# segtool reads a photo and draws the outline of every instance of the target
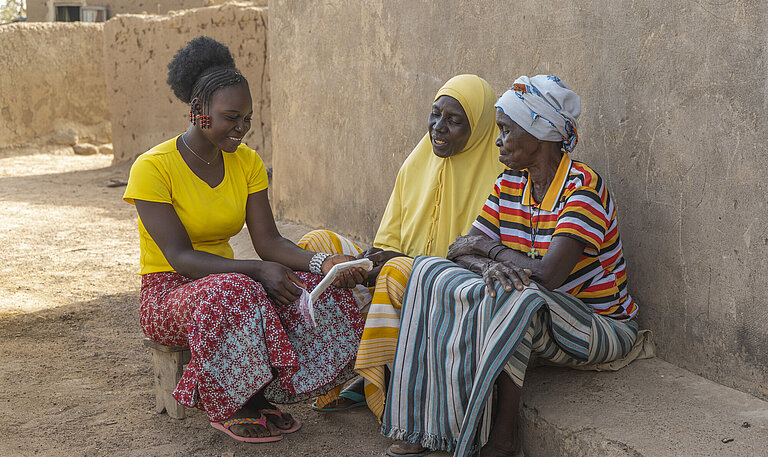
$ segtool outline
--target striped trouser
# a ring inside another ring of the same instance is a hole
[[[392,368],[400,324],[400,316],[402,300],[414,260],[408,257],[397,257],[389,261],[383,266],[371,295],[367,288],[360,286],[355,291],[362,306],[371,305],[363,309],[366,320],[365,327],[357,354],[355,369],[365,380],[365,393],[367,405],[380,421],[384,408],[386,394],[385,367]],[[310,251],[338,254],[356,255],[362,250],[349,240],[331,231],[325,230],[315,230],[305,235],[299,242],[299,246]],[[317,406],[321,408],[338,398],[341,386],[317,398]]]
[[[636,320],[622,322],[595,313],[591,307],[567,293],[547,290],[533,283],[521,291],[506,292],[497,283],[495,299],[489,296],[481,277],[447,260],[433,257],[418,257],[415,261],[404,301],[401,327],[392,374],[391,387],[383,418],[383,431],[388,437],[416,442],[428,448],[455,452],[457,456],[468,455],[487,439],[491,417],[490,395],[496,378],[504,371],[521,387],[531,355],[569,366],[602,363],[623,357],[631,350],[637,334]]]

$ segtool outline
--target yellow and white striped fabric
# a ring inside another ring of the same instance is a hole
[[[365,380],[365,395],[368,406],[380,421],[383,413],[386,395],[385,376],[385,366],[392,367],[400,324],[400,315],[402,301],[413,264],[413,259],[409,257],[395,257],[383,266],[372,291],[362,286],[358,286],[355,291],[366,321],[365,327],[358,351],[355,369]],[[305,235],[298,244],[301,248],[311,251],[338,254],[356,255],[362,251],[359,247],[349,240],[329,230],[315,230]],[[341,385],[317,399],[316,406],[322,408],[337,399],[342,389]]]

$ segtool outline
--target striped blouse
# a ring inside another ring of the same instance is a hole
[[[493,190],[473,226],[491,238],[513,249],[540,259],[546,254],[552,236],[567,236],[583,242],[585,246],[584,252],[564,284],[557,289],[573,295],[592,307],[597,313],[619,319],[629,319],[637,314],[637,306],[629,294],[627,287],[626,267],[616,219],[616,208],[602,178],[593,170],[583,163],[571,160],[567,154],[563,154],[556,175],[540,205],[533,201],[526,171],[504,170],[497,180]],[[535,242],[532,250],[532,238]]]

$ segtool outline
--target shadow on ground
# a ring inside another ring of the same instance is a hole
[[[28,314],[0,317],[0,345],[3,349],[0,364],[3,380],[0,384],[0,409],[8,429],[0,437],[0,455],[9,456],[17,455],[86,456],[115,455],[143,456],[158,455],[176,456],[201,455],[219,456],[223,454],[260,456],[287,455],[367,456],[382,455],[389,442],[378,433],[378,425],[372,414],[365,409],[333,414],[321,414],[310,410],[308,402],[284,407],[305,422],[302,430],[278,443],[257,445],[236,442],[211,428],[202,412],[193,409],[187,419],[179,421],[153,412],[154,402],[151,381],[151,357],[140,341],[143,337],[138,323],[136,294],[105,295],[99,299]]]

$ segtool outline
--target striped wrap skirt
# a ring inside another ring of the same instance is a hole
[[[636,320],[620,321],[597,314],[587,305],[567,293],[547,290],[533,283],[523,290],[507,292],[497,282],[495,299],[490,296],[481,277],[447,260],[433,257],[416,257],[405,294],[399,336],[383,418],[382,433],[390,438],[412,442],[434,450],[454,451],[456,456],[468,456],[477,451],[487,440],[491,424],[491,395],[495,379],[504,372],[520,387],[523,383],[526,369],[532,355],[563,366],[578,366],[607,362],[624,357],[632,347],[638,332]]]

